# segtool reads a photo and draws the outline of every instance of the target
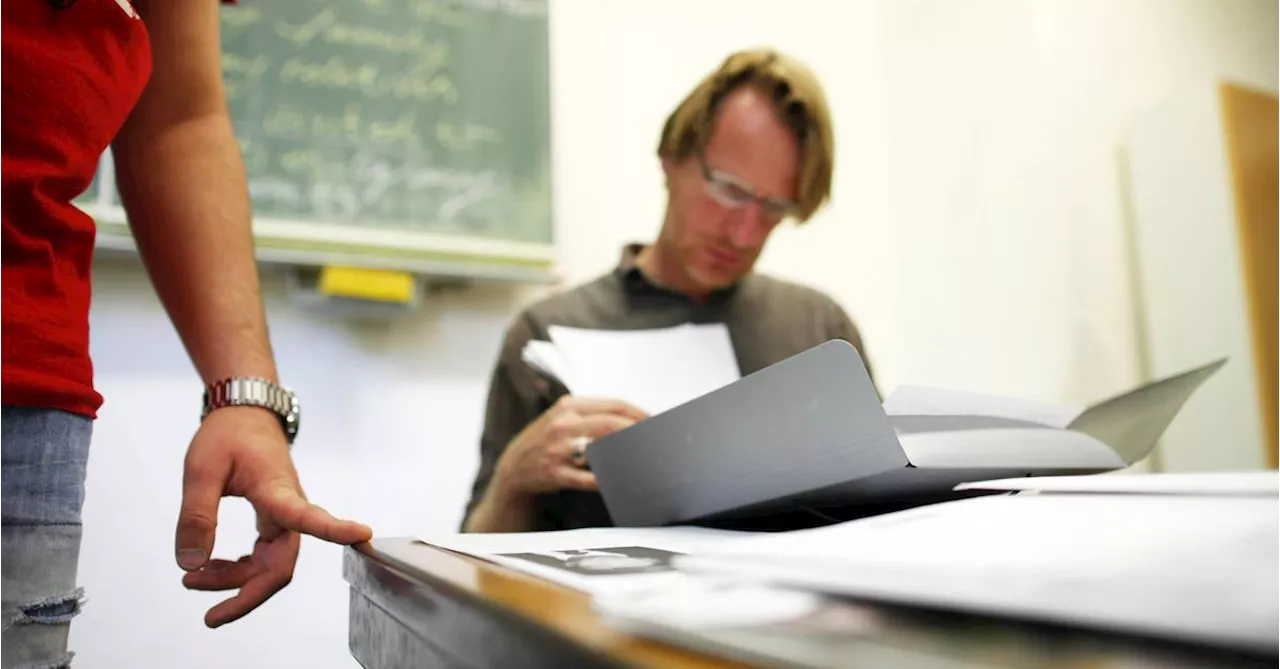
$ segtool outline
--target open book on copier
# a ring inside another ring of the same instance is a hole
[[[651,526],[754,517],[775,517],[781,512],[806,512],[835,521],[866,515],[866,508],[914,505],[980,493],[953,490],[962,482],[1013,477],[1097,473],[1122,469],[1146,457],[1192,393],[1225,363],[1223,359],[1153,382],[1082,409],[926,388],[902,388],[882,403],[857,350],[845,341],[832,340],[671,408],[591,444],[586,455],[612,519],[619,526]]]

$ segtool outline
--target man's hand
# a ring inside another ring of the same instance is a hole
[[[506,497],[527,497],[541,493],[563,489],[596,490],[596,480],[592,473],[576,465],[573,460],[583,440],[591,440],[625,428],[648,417],[645,412],[623,401],[565,396],[515,437],[498,462],[493,483]]]
[[[176,532],[176,555],[179,566],[188,572],[183,578],[185,587],[195,590],[218,591],[239,589],[238,594],[212,607],[205,616],[206,626],[217,627],[236,620],[255,609],[290,582],[298,555],[301,532],[328,541],[348,545],[370,540],[373,531],[363,524],[336,519],[322,508],[308,502],[299,483],[278,418],[266,410],[255,407],[228,407],[214,410],[202,423],[190,446],[185,461],[183,500]],[[215,536],[219,502],[223,496],[245,497],[256,510],[259,536],[251,554],[234,561],[210,558]]]

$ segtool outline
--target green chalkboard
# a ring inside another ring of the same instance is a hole
[[[221,11],[222,69],[230,111],[247,170],[258,246],[357,254],[361,256],[477,263],[550,265],[552,234],[548,28],[545,0],[292,0],[224,5]],[[79,200],[98,218],[100,234],[128,235],[107,170]]]
[[[222,11],[223,73],[231,112],[246,164],[256,216],[310,222],[534,243],[551,241],[551,203],[548,32],[545,0],[295,0],[288,2],[254,2],[224,7]]]

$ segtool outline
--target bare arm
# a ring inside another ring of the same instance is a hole
[[[536,405],[520,391],[507,355],[502,355],[496,365],[490,386],[481,441],[481,462],[473,488],[471,501],[462,528],[463,532],[521,532],[533,529],[534,502],[531,498],[506,494],[503,486],[494,484],[498,463],[516,434],[534,421],[538,414]],[[518,326],[509,331],[505,350],[523,346],[524,334],[522,327]]]
[[[143,260],[160,297],[201,377],[206,383],[234,375],[278,379],[264,316],[250,226],[250,211],[245,172],[232,129],[221,79],[218,0],[139,0],[139,13],[148,24],[153,50],[153,72],[147,88],[113,145],[120,192]],[[183,495],[175,536],[175,559],[185,572],[182,583],[192,590],[239,591],[206,612],[205,624],[215,627],[236,620],[254,609],[291,581],[303,532],[345,545],[369,540],[372,529],[355,522],[339,520],[306,499],[289,455],[286,438],[274,414],[255,407],[227,407],[210,413],[194,435],[184,462]],[[255,509],[259,536],[250,554],[234,561],[212,558],[220,499],[225,496],[245,497]]]
[[[504,494],[502,487],[490,485],[487,489],[480,501],[472,510],[464,522],[463,532],[474,533],[524,532],[534,530],[534,509],[533,500],[529,498]]]
[[[145,93],[113,144],[120,193],[143,260],[160,297],[201,377],[207,383],[230,376],[259,376],[275,381],[277,376],[260,297],[260,287],[250,227],[250,209],[245,172],[226,105],[220,68],[219,7],[216,0],[152,0],[138,2],[138,8],[149,28],[154,56],[153,73]]]

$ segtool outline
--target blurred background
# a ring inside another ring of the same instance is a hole
[[[357,320],[297,305],[285,271],[264,266],[266,299],[281,375],[303,398],[303,425],[294,456],[310,496],[336,514],[368,521],[380,537],[455,529],[478,462],[478,437],[490,373],[509,318],[528,301],[612,269],[624,242],[648,240],[658,231],[665,201],[655,148],[663,119],[689,89],[733,50],[768,44],[806,61],[823,81],[834,112],[837,154],[833,203],[807,225],[778,231],[759,269],[816,286],[837,298],[859,324],[883,394],[906,382],[1083,405],[1223,355],[1231,362],[1192,399],[1143,469],[1171,471],[1274,468],[1276,455],[1276,184],[1277,2],[1264,0],[550,0],[548,8],[556,285],[471,284],[432,289],[412,314]],[[137,260],[106,255],[95,265],[92,331],[97,383],[107,400],[95,428],[80,574],[90,601],[71,632],[78,667],[157,666],[180,656],[184,667],[268,666],[357,667],[346,649],[347,593],[339,548],[306,539],[293,584],[248,619],[216,631],[204,630],[201,616],[217,597],[183,591],[171,553],[184,449],[198,421],[199,383]],[[224,500],[217,554],[233,558],[251,547],[254,525],[245,505]]]

